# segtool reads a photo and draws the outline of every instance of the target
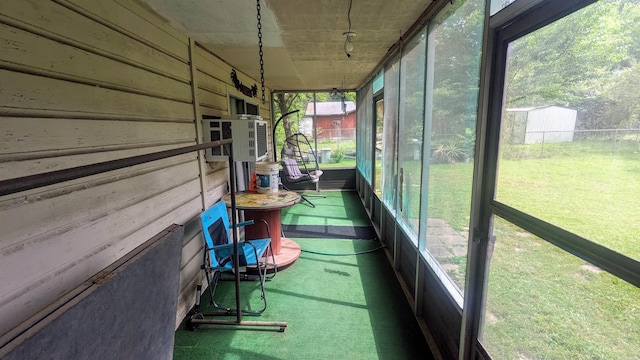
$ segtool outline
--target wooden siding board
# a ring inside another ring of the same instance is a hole
[[[203,273],[200,267],[202,263],[204,244],[199,217],[199,215],[185,224],[185,232],[184,247],[181,262],[181,268],[178,303],[175,326],[176,330],[195,302],[195,291],[197,283],[203,281]]]
[[[184,262],[181,262],[181,270],[180,283],[185,284],[189,283],[193,277],[195,272],[196,274],[201,269],[200,265],[202,265],[203,257],[203,246],[204,242],[203,238],[200,233],[199,235],[195,237],[189,242],[190,248],[186,248],[190,251],[188,258],[184,256],[185,249],[183,246],[183,258]]]
[[[199,85],[202,89],[217,93],[221,92],[225,97],[232,96],[249,102],[258,106],[260,114],[267,121],[271,121],[271,96],[269,88],[265,88],[265,104],[262,104],[261,96],[261,90],[258,80],[252,78],[243,72],[237,71],[238,79],[247,86],[258,85],[259,89],[256,97],[248,97],[237,90],[231,80],[230,76],[232,67],[206,50],[200,47],[196,47],[194,64],[198,70],[199,77],[202,81],[202,85]],[[228,100],[226,100],[225,110],[228,106]],[[213,106],[208,106],[211,108],[217,108]],[[223,90],[223,84],[226,89]]]
[[[184,41],[165,31],[168,25],[157,24],[147,21],[145,17],[139,15],[121,4],[117,2],[109,2],[90,0],[53,0],[63,5],[71,8],[77,11],[84,11],[85,16],[91,17],[95,21],[109,26],[115,30],[148,45],[156,48],[181,60],[186,63],[188,62],[188,50]]]
[[[10,26],[0,24],[0,68],[11,69],[105,87],[155,96],[189,103],[191,97],[189,85],[161,75],[93,53]]]
[[[9,141],[0,145],[0,178],[10,178],[40,173],[193,144],[198,141],[195,120],[197,113],[221,116],[228,113],[229,93],[259,106],[262,117],[270,121],[270,92],[265,88],[267,104],[240,94],[230,83],[231,66],[202,48],[194,48],[195,83],[197,94],[190,93],[192,71],[189,67],[189,40],[142,4],[135,1],[94,2],[89,0],[55,0],[51,2],[26,0],[0,3],[0,51],[0,113],[2,124],[11,124],[11,130],[1,135]],[[27,280],[17,287],[0,288],[0,315],[17,310],[13,323],[38,310],[83,279],[100,270],[171,223],[193,223],[202,210],[202,203],[209,207],[227,192],[228,166],[225,162],[210,164],[198,170],[198,155],[194,153],[163,161],[54,185],[0,199],[0,213],[42,218],[38,228],[20,224],[10,244],[1,238],[0,249],[13,250],[11,261],[0,265],[0,278],[6,266],[11,272],[24,273]],[[184,242],[177,325],[194,302],[195,284],[203,279],[200,269],[202,240],[199,233]],[[239,71],[240,80],[247,84],[259,83]],[[25,260],[43,262],[43,266],[33,270],[33,263],[16,263]],[[205,189],[202,195],[197,176],[201,171]],[[32,252],[38,253],[32,260],[25,255]],[[10,41],[19,49],[9,49]]]
[[[195,53],[194,64],[199,71],[222,81],[226,84],[231,84],[230,74],[231,74],[232,67],[210,53],[200,47],[195,47]]]
[[[202,236],[202,227],[200,224],[200,215],[199,215],[190,220],[184,225],[185,230],[183,247],[181,260],[180,263],[181,268],[183,268],[195,257],[199,257],[202,262],[204,244],[204,240]]]
[[[138,41],[134,39],[56,3],[48,1],[30,0],[0,2],[0,22],[18,27],[65,43],[127,63],[172,77],[185,83],[189,82],[189,68],[186,63]]]
[[[202,264],[202,258],[198,257],[194,257],[191,261],[182,268],[180,275],[179,293],[175,327],[177,330],[178,327],[195,303],[196,287],[198,283],[202,283],[203,286],[202,291],[208,286],[200,268]]]
[[[0,1],[0,117],[3,132],[0,136],[0,179],[36,174],[194,144],[197,140],[190,67],[188,59],[189,40],[139,3],[129,0],[98,2],[87,0],[24,1]],[[0,334],[22,321],[172,223],[187,223],[202,213],[203,196],[199,184],[198,154],[192,153],[28,191],[0,198],[0,213],[3,226],[11,222],[15,225],[0,237],[0,250],[4,259],[0,264]],[[200,278],[199,260],[182,275],[189,285]],[[197,242],[185,242],[185,255],[197,252]],[[226,184],[226,176],[225,183],[212,192],[217,195]]]
[[[170,25],[165,19],[161,17],[145,3],[137,0],[113,0],[117,3],[126,8],[131,12],[148,22],[155,25],[170,36],[187,45],[189,44],[189,38],[185,35]]]
[[[193,105],[194,119],[193,128],[196,135],[196,143],[201,144],[204,140],[203,129],[203,125],[200,120],[202,119],[201,108],[199,102],[200,97],[198,93],[199,79],[197,73],[197,71],[194,66],[190,66],[191,84],[191,92],[193,100],[192,105]],[[205,151],[198,151],[196,154],[198,158],[198,168],[199,174],[202,174],[206,163],[204,157]],[[204,211],[206,207],[204,197],[205,180],[203,176],[200,176],[202,211]],[[191,64],[195,55],[195,43],[193,39],[189,39],[189,58]]]
[[[184,245],[181,257],[181,269],[183,268],[191,261],[195,258],[199,259],[201,263],[203,256],[203,248],[204,241],[201,235],[196,235],[198,236],[193,237],[189,242]]]
[[[197,71],[198,81],[198,85],[199,89],[206,90],[224,97],[227,98],[226,85],[223,80],[214,77],[202,71]]]
[[[9,267],[13,274],[20,274],[20,288],[16,291],[0,298],[0,317],[7,320],[0,324],[0,333],[4,333],[21,321],[118,259],[146,240],[172,223],[186,221],[198,211],[200,200],[198,196],[185,202],[185,195],[179,193],[185,189],[176,188],[176,190],[162,194],[159,198],[140,203],[124,211],[119,212],[99,221],[74,229],[74,234],[67,234],[63,237],[51,238],[51,244],[55,245],[48,254],[26,259],[32,265],[20,264],[9,266],[3,260],[1,274],[5,273],[4,268]],[[62,263],[52,270],[42,266],[37,261],[47,261],[56,258],[50,254],[62,254],[65,249],[83,247],[83,243],[94,245],[89,252],[81,256],[77,256],[70,262]],[[158,203],[169,204],[169,209],[161,212],[151,210],[155,209]],[[32,270],[37,270],[42,275],[34,278]],[[198,188],[197,181],[192,181],[190,186]],[[110,235],[105,239],[100,239],[99,235]]]
[[[223,109],[212,108],[200,105],[200,109],[201,115],[214,116],[222,117],[228,113],[227,109],[221,110]]]
[[[32,246],[47,239],[53,230],[56,234],[68,231],[80,224],[102,218],[163,192],[179,184],[186,183],[198,178],[197,169],[192,161],[187,163],[171,164],[164,164],[159,167],[136,169],[139,175],[121,179],[112,175],[94,182],[89,180],[71,189],[66,189],[59,195],[40,192],[7,200],[0,203],[0,215],[13,225],[4,230],[0,246],[0,254],[5,255],[14,253],[23,248]]]
[[[160,151],[172,149],[179,147],[193,145],[193,142],[180,146],[172,145],[168,145],[131,149],[118,150],[90,153],[69,155],[65,156],[41,158],[25,160],[11,161],[0,162],[0,180],[4,180],[14,178],[38,174],[45,172],[67,169],[72,167],[85,165],[118,159]],[[52,185],[41,189],[38,191],[46,191],[51,188],[66,187],[73,183],[65,183],[61,185]],[[125,174],[129,173],[130,169],[123,169],[117,174]],[[184,157],[190,157],[195,160],[196,154],[185,154]]]
[[[200,106],[220,110],[226,112],[228,111],[228,97],[224,96],[203,89],[199,89],[198,95],[199,101]]]
[[[46,110],[51,113],[59,111],[72,111],[81,114],[107,114],[120,116],[144,114],[158,119],[173,120],[188,122],[193,122],[193,108],[191,104],[162,99],[65,81],[44,77],[4,70],[0,70],[0,76],[3,80],[0,84],[0,111],[10,112],[11,109],[31,109]]]
[[[105,120],[101,121],[77,119],[28,118],[20,117],[5,117],[0,119],[0,125],[2,129],[0,147],[0,161],[15,155],[31,153],[34,157],[40,157],[39,152],[64,150],[65,153],[76,152],[76,153],[115,150],[119,147],[126,148],[132,146],[147,147],[148,145],[179,142],[184,143],[195,142],[193,123],[148,123],[136,121],[113,121]]]
[[[206,187],[205,192],[205,204],[207,208],[218,202],[224,194],[228,193],[228,174],[227,169],[229,168],[225,168],[220,171],[215,172],[207,175],[205,179],[205,183]]]

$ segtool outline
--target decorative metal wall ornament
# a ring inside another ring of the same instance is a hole
[[[250,88],[242,83],[237,77],[237,73],[236,73],[235,69],[232,69],[231,74],[231,79],[236,89],[239,91],[243,94],[250,97],[256,97],[258,90],[257,85],[255,84]]]

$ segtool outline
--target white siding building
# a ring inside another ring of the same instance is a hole
[[[558,106],[546,106],[542,107],[514,108],[506,109],[507,126],[511,127],[509,142],[515,144],[556,143],[559,142],[572,142],[574,133],[577,114],[577,110]]]

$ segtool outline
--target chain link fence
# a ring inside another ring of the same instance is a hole
[[[551,131],[527,132],[520,142],[508,141],[511,139],[503,139],[501,150],[503,158],[520,158],[547,157],[557,155],[566,155],[590,153],[607,154],[640,154],[640,129],[600,129],[596,130]]]

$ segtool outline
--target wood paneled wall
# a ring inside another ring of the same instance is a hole
[[[205,50],[133,0],[96,1],[92,0],[0,0],[0,180],[10,179],[195,144],[203,141],[201,114],[222,116],[228,114],[229,95],[246,98],[232,87],[230,78],[231,66]],[[201,278],[202,238],[197,218],[204,208],[218,201],[227,190],[228,170],[226,163],[207,164],[196,152],[6,196],[0,197],[0,329],[1,335],[171,224],[185,225],[180,294],[176,326],[194,302],[195,285]],[[269,101],[260,107],[262,117],[270,119]],[[256,82],[240,72],[242,82]],[[150,286],[162,279],[149,279]]]

